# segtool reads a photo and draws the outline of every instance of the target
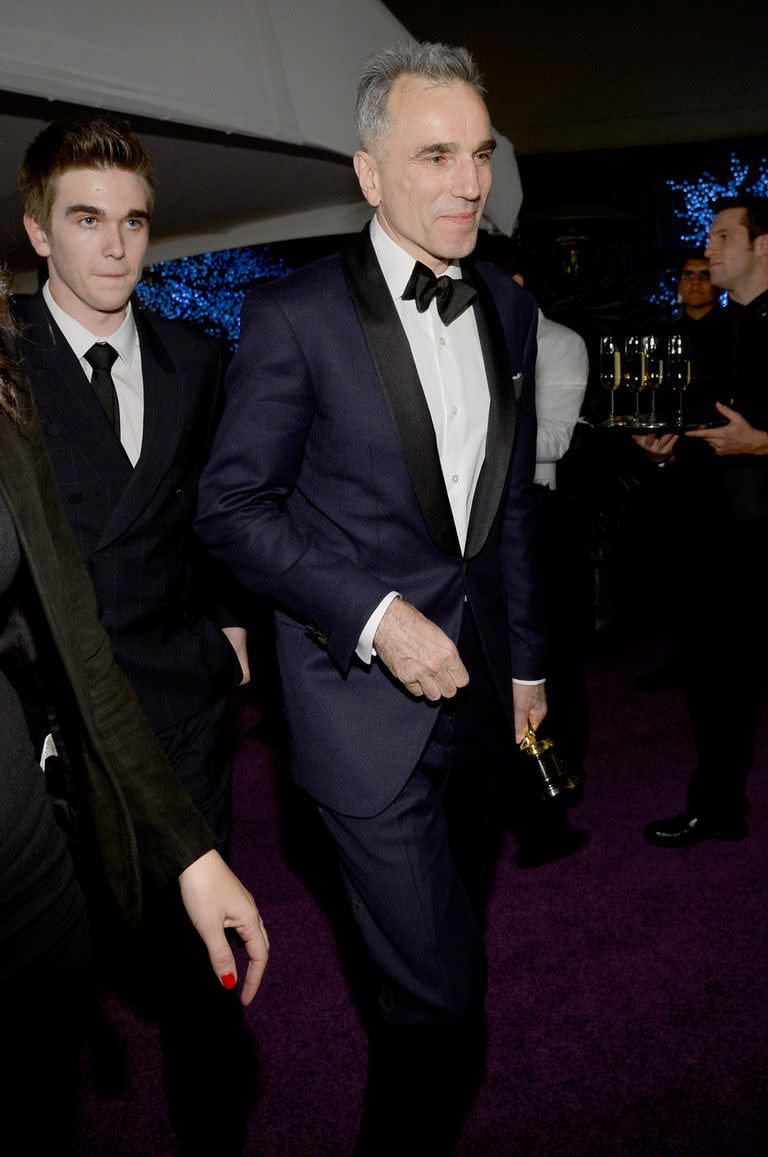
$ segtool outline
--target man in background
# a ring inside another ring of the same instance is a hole
[[[686,258],[682,265],[678,286],[678,313],[665,327],[664,336],[682,334],[690,364],[690,381],[680,401],[685,420],[689,424],[709,422],[718,417],[714,404],[722,394],[727,376],[728,340],[725,315],[718,302],[718,289],[712,284],[708,259],[702,254]],[[635,689],[644,692],[660,691],[680,684],[682,676],[681,603],[687,598],[677,566],[679,551],[675,488],[667,473],[659,471],[649,479],[656,538],[662,553],[659,603],[663,620],[663,660],[658,668],[640,674],[634,682]],[[678,395],[665,388],[661,393],[670,408],[677,408]]]
[[[646,839],[659,846],[682,847],[710,838],[737,840],[747,836],[747,778],[754,759],[757,714],[765,648],[765,596],[768,574],[768,200],[747,194],[716,202],[706,251],[712,282],[730,293],[725,315],[726,371],[715,407],[722,424],[675,434],[634,438],[654,462],[672,471],[677,493],[681,584],[683,679],[699,762],[689,784],[685,811],[646,826]]]

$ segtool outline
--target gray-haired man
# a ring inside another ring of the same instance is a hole
[[[357,111],[362,145],[353,163],[375,218],[350,249],[254,293],[245,305],[242,342],[228,377],[228,403],[201,487],[199,529],[211,552],[226,563],[245,587],[276,599],[278,648],[296,780],[314,799],[336,844],[351,907],[377,975],[377,998],[371,1011],[368,1085],[358,1153],[449,1151],[481,1071],[486,966],[482,926],[497,834],[500,775],[529,715],[536,726],[545,713],[539,636],[533,608],[530,532],[536,430],[533,401],[537,314],[532,297],[496,269],[467,266],[491,182],[492,132],[474,63],[466,50],[411,43],[371,59],[361,82]]]

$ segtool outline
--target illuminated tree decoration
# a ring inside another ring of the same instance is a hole
[[[741,160],[732,152],[729,159],[730,175],[722,182],[706,171],[698,180],[693,181],[668,179],[666,183],[671,189],[683,195],[683,207],[674,210],[675,216],[682,224],[680,243],[701,246],[705,245],[712,216],[711,203],[721,197],[728,197],[747,192],[763,197],[768,196],[768,158],[762,158],[754,164],[755,172],[751,177],[752,164]]]
[[[240,316],[244,294],[259,281],[276,278],[292,271],[283,258],[271,256],[269,245],[224,250],[153,264],[147,267],[136,291],[142,304],[166,317],[179,319],[198,326],[214,336],[224,339],[232,350],[239,341]]]

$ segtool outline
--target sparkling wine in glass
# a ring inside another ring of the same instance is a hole
[[[623,381],[627,389],[635,394],[635,412],[631,420],[632,424],[638,426],[642,425],[640,413],[640,393],[645,387],[647,383],[646,372],[646,355],[643,344],[645,339],[640,336],[627,336],[625,343],[623,366]]]
[[[603,387],[609,391],[610,406],[608,419],[604,424],[610,426],[618,425],[615,413],[615,392],[621,384],[622,378],[621,353],[621,343],[617,338],[603,335],[600,339],[599,368],[600,382]]]
[[[670,388],[678,393],[678,407],[674,422],[679,426],[684,425],[684,414],[683,410],[684,394],[690,384],[691,376],[691,359],[688,337],[683,334],[675,334],[669,336],[667,343],[667,378]]]
[[[661,428],[665,423],[658,421],[656,413],[656,392],[662,384],[664,373],[664,360],[662,356],[659,340],[656,336],[650,335],[642,338],[643,350],[645,357],[645,385],[651,392],[651,401],[650,412],[647,425],[652,428]]]

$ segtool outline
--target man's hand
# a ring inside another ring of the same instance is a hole
[[[654,434],[632,435],[632,439],[646,454],[651,460],[657,464],[671,460],[678,435],[669,432],[658,437]]]
[[[269,943],[263,923],[252,897],[216,851],[211,850],[191,864],[179,877],[181,897],[190,920],[206,945],[214,972],[225,988],[234,988],[237,977],[236,964],[224,930],[230,928],[236,931],[248,953],[249,963],[240,999],[243,1005],[249,1005],[258,990],[268,959]]]
[[[717,401],[716,408],[727,420],[727,424],[718,427],[701,429],[687,432],[686,437],[696,438],[705,442],[712,447],[716,455],[720,456],[749,454],[760,455],[768,454],[768,432],[753,428],[740,413]]]
[[[380,659],[395,677],[415,696],[423,696],[432,701],[455,696],[457,690],[469,683],[469,676],[454,644],[441,629],[410,604],[397,597],[388,607],[375,633],[373,644]]]
[[[250,674],[248,653],[247,646],[247,631],[241,627],[223,627],[222,630],[235,651],[241,667],[242,673],[242,678],[239,685],[243,686],[249,683],[250,679]]]
[[[526,721],[530,718],[534,732],[547,714],[547,705],[544,683],[531,685],[513,682],[513,700],[516,740],[519,745],[525,736]]]

